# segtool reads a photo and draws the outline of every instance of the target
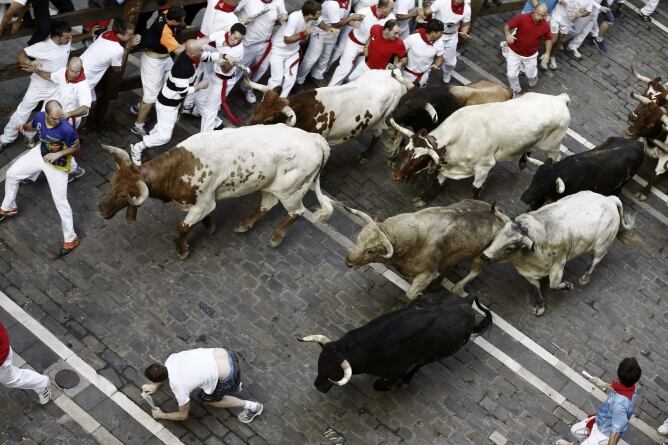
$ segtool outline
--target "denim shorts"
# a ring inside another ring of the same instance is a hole
[[[234,394],[239,392],[241,383],[241,376],[238,358],[235,352],[227,348],[223,348],[227,351],[230,371],[229,376],[223,380],[218,380],[217,384],[212,394],[206,394],[201,388],[198,394],[199,399],[204,402],[216,402],[221,400],[226,395]]]
[[[614,16],[614,12],[610,11],[606,13],[601,12],[601,13],[604,17],[604,21],[610,23],[614,23],[615,19]],[[609,3],[612,3],[612,1],[609,2],[605,0],[601,1],[601,6],[608,7],[609,7]]]

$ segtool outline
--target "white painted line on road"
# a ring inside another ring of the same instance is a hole
[[[667,27],[658,21],[656,19],[652,18],[651,23],[653,24],[663,31],[667,33],[668,33],[668,27]],[[625,3],[627,7],[635,12],[641,16],[641,12],[639,8],[627,1]]]
[[[601,401],[605,399],[606,395],[581,375],[535,342],[492,310],[494,324],[512,338],[558,370],[581,388]],[[582,419],[586,414],[574,405],[566,400],[566,398],[497,348],[490,344],[480,343],[476,340],[482,340],[486,342],[482,337],[476,337],[473,341],[526,381],[549,397],[559,405],[577,418]],[[303,216],[316,227],[346,249],[350,249],[354,244],[351,240],[326,223],[316,223],[311,212],[307,209]],[[375,272],[383,276],[404,291],[409,288],[409,283],[393,271],[381,264],[375,263],[369,264]],[[664,441],[653,428],[635,416],[631,418],[631,423],[647,436],[659,443]],[[444,287],[449,290],[453,287],[453,283],[445,278]],[[340,213],[354,221],[347,213]],[[465,296],[467,292],[462,292],[461,296]],[[475,308],[480,314],[482,312]]]
[[[4,292],[0,291],[0,307],[6,311],[67,363],[77,372],[88,380],[134,419],[164,443],[168,445],[175,445],[184,444],[180,440],[162,425],[145,412],[116,388],[110,381],[96,372],[94,368],[83,360],[56,337],[6,295]]]

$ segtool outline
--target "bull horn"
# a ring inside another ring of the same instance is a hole
[[[429,102],[425,104],[424,109],[428,112],[431,117],[433,122],[436,123],[438,120],[438,115],[436,110],[431,103],[430,104]]]
[[[371,224],[376,222],[366,213],[362,211],[345,206],[344,207],[345,209],[352,214],[357,216],[361,218],[366,224]]]
[[[652,139],[652,142],[662,150],[666,153],[668,153],[668,144],[659,140],[655,139]]]
[[[431,149],[427,149],[427,154],[431,157],[437,167],[440,163],[440,157],[437,152],[433,149],[429,148]]]
[[[529,237],[525,235],[521,238],[521,242],[523,246],[530,250],[534,250],[534,241],[529,238]]]
[[[145,182],[140,180],[138,183],[139,185],[140,192],[137,197],[133,197],[130,195],[128,195],[128,201],[130,205],[135,206],[141,206],[145,202],[149,195],[149,190]]]
[[[247,87],[263,92],[261,93],[265,93],[271,90],[271,88],[265,85],[262,85],[251,81],[248,77],[249,76],[245,76],[244,79],[244,83]]]
[[[129,154],[124,150],[120,148],[100,143],[99,144],[100,148],[114,156],[118,161],[122,163],[128,161],[126,162],[131,162]]]
[[[296,123],[296,115],[292,108],[286,105],[281,111],[287,118],[286,125],[287,125],[293,128]]]
[[[644,96],[638,94],[634,92],[631,92],[631,97],[635,99],[644,104],[647,104],[652,102],[650,99]]]
[[[304,342],[317,342],[321,344],[322,345],[329,343],[331,340],[327,337],[323,335],[309,335],[297,340]]]
[[[344,375],[342,379],[338,381],[334,381],[330,379],[329,378],[330,382],[339,386],[343,386],[349,382],[352,376],[352,370],[351,366],[348,361],[344,359],[341,363],[341,367],[344,371]]]
[[[544,163],[541,161],[537,159],[531,157],[527,155],[526,158],[528,162],[539,167],[543,165]],[[547,158],[550,159],[551,161],[551,158]]]
[[[395,120],[391,117],[389,120],[390,125],[393,127],[402,134],[410,138],[412,138],[413,137],[415,133],[408,129],[397,124]]]
[[[563,194],[565,190],[565,185],[561,177],[558,177],[556,180],[556,190],[558,194]]]
[[[647,77],[641,75],[637,73],[635,69],[634,64],[632,64],[631,67],[632,72],[636,79],[642,82],[648,83],[651,82],[651,79]]]
[[[381,229],[380,224],[378,227],[379,232],[381,233],[383,246],[385,247],[386,251],[386,252],[382,257],[386,259],[389,259],[393,256],[394,250],[393,246],[390,241],[389,238],[385,232]]]

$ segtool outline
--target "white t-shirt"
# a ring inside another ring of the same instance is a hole
[[[471,21],[471,9],[469,3],[465,2],[463,13],[462,15],[455,14],[452,10],[451,5],[451,0],[436,0],[431,6],[432,16],[437,19],[443,22],[447,29],[447,24],[451,23],[459,25],[463,22],[465,23]],[[448,36],[444,33],[444,37]]]
[[[593,9],[593,4],[592,0],[565,0],[565,3],[557,3],[550,16],[561,23],[570,23],[579,16],[582,10],[585,10],[591,13]]]
[[[389,19],[396,19],[394,13],[390,13],[387,17],[381,18],[377,18],[373,13],[371,7],[360,9],[357,13],[366,16],[360,23],[359,27],[353,29],[352,31],[356,39],[363,44],[366,44],[369,38],[371,27],[377,24],[384,25]]]
[[[97,85],[104,75],[109,66],[120,67],[122,63],[124,48],[120,42],[113,41],[100,36],[91,44],[81,56],[81,58],[88,83],[92,90]],[[112,31],[106,31],[103,35],[107,33]]]
[[[54,73],[60,69],[66,67],[71,47],[70,43],[63,45],[57,45],[50,37],[45,40],[34,44],[25,48],[24,50],[27,55],[41,63],[41,71]],[[34,73],[30,77],[39,81],[44,80]]]
[[[213,393],[217,384],[219,372],[215,360],[213,348],[201,348],[197,349],[188,350],[170,355],[165,362],[165,366],[168,371],[169,384],[180,407],[190,402],[190,393],[195,389],[200,388],[207,394]]]
[[[304,30],[306,24],[301,9],[293,12],[288,16],[288,20],[274,34],[272,38],[272,53],[288,57],[298,53],[299,51],[299,40],[289,44],[284,43],[284,37],[289,37],[298,34]]]
[[[347,8],[341,8],[337,0],[326,0],[322,5],[320,20],[326,24],[331,25],[337,23],[346,18],[350,15],[351,7],[350,3],[348,3]]]
[[[394,11],[395,15],[404,15],[415,10],[416,9],[415,0],[396,0],[395,2]],[[411,19],[407,19],[403,20],[398,20],[399,25],[401,30],[401,35],[402,39],[406,39],[410,33],[410,26]]]
[[[238,44],[232,47],[227,43],[226,38],[228,31],[222,30],[210,35],[209,38],[215,41],[218,57],[214,56],[210,56],[211,60],[215,61],[214,68],[215,73],[227,76],[232,76],[235,72],[236,68],[234,65],[228,72],[223,72],[218,62],[223,55],[234,58],[235,60],[240,61],[244,53],[244,47],[241,42]]]
[[[58,92],[56,99],[61,104],[63,111],[68,112],[72,111],[82,106],[86,106],[90,108],[92,102],[91,89],[87,79],[74,83],[68,82],[66,79],[66,68],[63,68],[51,74],[51,80],[59,85]]]
[[[284,2],[284,0],[273,0],[266,4],[261,0],[242,0],[237,9],[237,11],[241,20],[259,13],[264,10],[269,11],[257,17],[250,23],[246,25],[247,31],[244,42],[247,46],[258,43],[267,41],[271,38],[273,29],[279,14],[287,13]]]
[[[224,29],[228,29],[235,23],[239,22],[238,17],[234,12],[225,12],[219,9],[216,9],[216,5],[223,0],[208,0],[207,7],[205,11],[200,30],[201,34],[208,36],[217,31]]]
[[[442,56],[444,52],[444,47],[442,39],[439,39],[431,45],[425,42],[421,35],[418,32],[409,36],[404,42],[407,52],[408,61],[407,61],[406,68],[411,71],[419,73],[423,73],[429,70],[436,56]]]

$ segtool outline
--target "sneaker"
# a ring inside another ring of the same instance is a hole
[[[538,76],[534,77],[536,78],[528,78],[528,83],[530,87],[533,87],[537,85],[538,81]]]
[[[550,69],[555,70],[559,67],[557,67],[556,58],[552,57],[551,57],[550,56],[549,67]]]
[[[515,98],[519,97],[520,93],[521,95],[521,90],[519,91],[514,91],[513,90],[511,99],[515,99]]]
[[[450,83],[451,79],[451,74],[445,74],[444,72],[443,77],[443,82],[447,84]]]
[[[195,107],[189,108],[183,107],[181,114],[183,114],[198,118],[202,116],[193,108]]]
[[[49,382],[41,394],[39,394],[39,403],[43,405],[48,403],[51,400],[52,396],[51,389],[51,385],[50,380]]]
[[[668,435],[668,419],[666,419],[666,421],[661,425],[657,428],[657,430],[660,434],[664,435]]]
[[[220,124],[215,127],[214,130],[221,130],[225,128],[225,126],[223,122],[221,120]]]
[[[546,71],[548,70],[548,65],[545,63],[541,62],[540,65],[540,69]]]
[[[263,409],[263,405],[257,402],[250,402],[253,404],[252,408],[248,408],[243,410],[238,416],[239,421],[243,423],[250,423],[256,417],[262,413]]]
[[[131,105],[130,109],[130,113],[134,115],[137,115],[139,111],[139,104],[137,103],[132,105]]]
[[[571,48],[567,46],[565,49],[567,53],[568,53],[576,59],[578,59],[578,60],[582,58],[582,56],[577,49],[571,49]]]
[[[245,94],[245,97],[247,102],[252,104],[256,103],[257,100],[255,95],[253,91],[250,89],[248,89]]]
[[[131,161],[132,159],[133,164],[137,166],[141,166],[142,161],[141,158],[142,153],[142,149],[136,146],[138,144],[132,144],[130,147]]]
[[[640,14],[643,21],[650,23],[652,20],[650,16],[649,15],[645,15],[641,12]]]
[[[60,257],[64,257],[69,255],[79,246],[80,242],[80,240],[78,236],[76,236],[74,240],[69,242],[64,242],[63,246],[60,251],[59,254]],[[50,393],[50,387],[49,389],[49,395]]]
[[[602,52],[607,53],[607,51],[608,51],[606,42],[604,40],[600,40],[594,39],[594,44],[599,51]]]
[[[138,136],[142,137],[142,138],[148,134],[145,129],[144,126],[139,126],[136,124],[131,128],[130,132]]]
[[[15,209],[7,211],[0,208],[0,222],[6,220],[4,219],[10,218],[16,216],[18,212],[17,209]]]
[[[78,166],[76,167],[78,168],[74,171],[69,173],[68,178],[68,183],[78,179],[85,175],[86,171],[82,167]]]

